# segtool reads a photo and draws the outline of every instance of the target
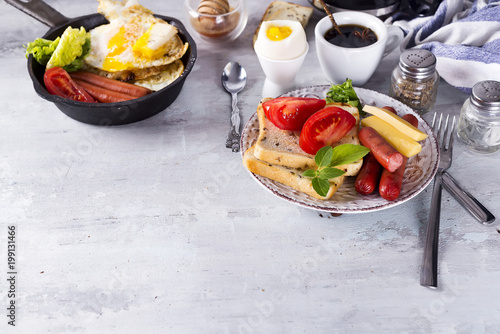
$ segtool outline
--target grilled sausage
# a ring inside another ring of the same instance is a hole
[[[393,172],[400,167],[403,161],[403,155],[399,152],[386,141],[377,131],[370,127],[363,127],[359,132],[359,137],[361,144],[369,149],[380,164],[386,169],[391,172]]]
[[[408,158],[403,156],[403,162],[399,168],[392,173],[386,170],[382,171],[382,174],[380,178],[379,189],[379,193],[381,197],[387,200],[392,201],[398,198],[401,190],[404,174]],[[413,114],[407,114],[401,117],[417,128],[418,126],[418,120]]]
[[[383,168],[370,151],[363,159],[363,164],[357,176],[355,183],[355,188],[357,192],[363,195],[368,195],[374,192],[379,182],[380,176]]]
[[[70,73],[70,75],[74,80],[78,80],[86,82],[94,85],[100,87],[110,90],[122,93],[128,95],[136,97],[141,97],[151,93],[152,91],[149,89],[128,83],[120,81],[107,78],[93,73],[80,70],[75,72]]]
[[[120,102],[130,100],[137,98],[137,97],[125,94],[94,85],[87,82],[76,79],[73,80],[82,87],[96,100],[101,103],[107,103]]]

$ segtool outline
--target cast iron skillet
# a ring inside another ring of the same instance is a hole
[[[97,125],[123,125],[143,120],[157,114],[167,108],[178,96],[188,75],[193,68],[197,55],[196,44],[180,21],[174,18],[158,15],[154,15],[176,27],[182,40],[189,43],[189,47],[182,59],[185,69],[181,76],[165,88],[143,97],[129,101],[114,103],[87,103],[75,101],[52,95],[46,90],[43,82],[44,66],[38,64],[30,54],[28,61],[28,71],[33,83],[35,91],[43,98],[55,104],[66,115],[80,122]],[[97,26],[109,23],[101,14],[94,14],[70,19],[64,16],[42,1],[36,0],[25,2],[18,0],[4,0],[9,4],[30,15],[51,28],[43,37],[52,40],[61,35],[68,26],[75,28],[84,27],[87,31]]]

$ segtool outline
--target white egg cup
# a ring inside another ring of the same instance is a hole
[[[256,49],[256,53],[260,64],[266,77],[262,92],[262,98],[269,97],[274,98],[295,88],[295,79],[304,61],[309,49],[309,46],[306,42],[306,49],[301,55],[295,58],[286,60],[280,60],[272,59],[261,54]]]

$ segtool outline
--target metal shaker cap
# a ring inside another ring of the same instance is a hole
[[[435,71],[436,62],[436,58],[433,53],[427,50],[423,49],[416,49],[414,50],[406,50],[400,55],[399,64],[401,71],[405,74],[416,78],[421,79],[431,76]]]
[[[487,80],[475,84],[472,89],[471,100],[472,104],[479,108],[492,113],[500,113],[500,82],[491,80]]]

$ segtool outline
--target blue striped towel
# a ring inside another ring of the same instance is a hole
[[[500,81],[500,1],[484,0],[469,1],[465,0],[443,0],[432,17],[418,17],[409,21],[397,21],[391,22],[392,18],[387,19],[386,23],[400,26],[406,34],[401,46],[402,50],[413,48],[423,48],[432,52],[437,58],[437,69],[441,77],[451,85],[470,95],[472,86],[476,83],[485,80],[493,80]]]

